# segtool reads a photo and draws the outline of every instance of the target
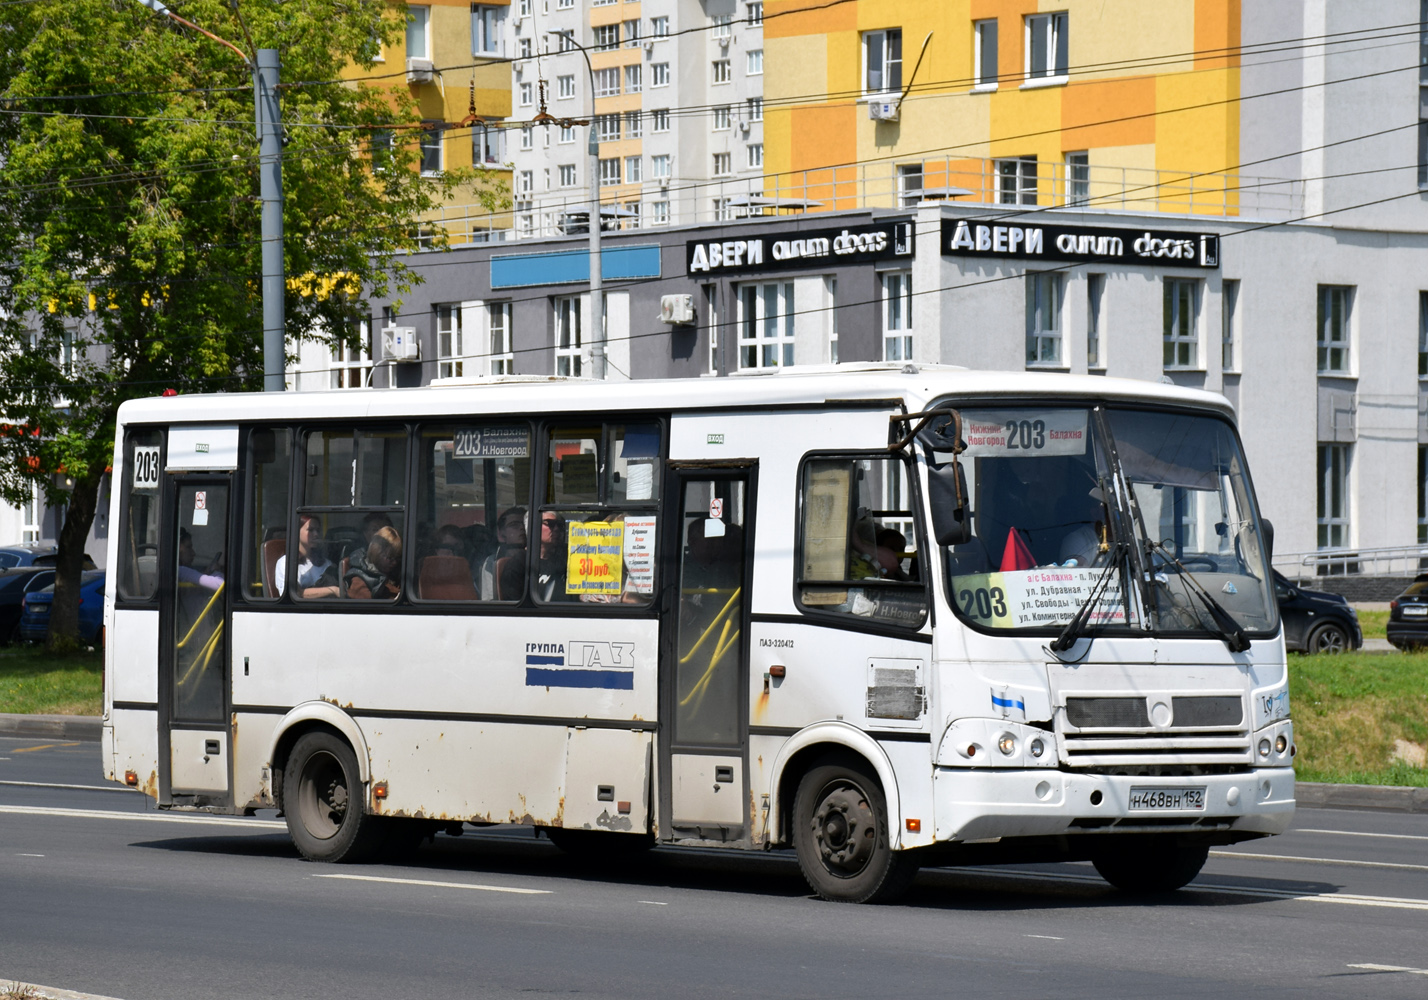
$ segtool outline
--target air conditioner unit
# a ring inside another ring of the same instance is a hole
[[[897,102],[887,101],[885,102],[871,102],[868,106],[870,120],[895,122],[899,120],[899,106]]]
[[[646,51],[652,51],[654,44],[654,38],[648,38],[643,40],[642,44]]]
[[[751,126],[749,122],[745,120],[740,120],[738,123],[738,128],[741,133],[748,134]]]
[[[695,315],[692,294],[673,294],[662,296],[660,306],[660,320],[665,323],[674,325],[694,323]]]
[[[420,360],[419,344],[414,327],[384,327],[382,331],[382,360],[408,362]]]
[[[434,78],[434,70],[432,61],[428,59],[407,58],[406,63],[406,77],[408,83],[431,83]]]

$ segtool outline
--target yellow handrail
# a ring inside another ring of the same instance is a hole
[[[187,634],[176,643],[176,649],[181,649],[193,636],[199,625],[208,614],[224,590],[226,583],[222,583],[214,590],[213,595],[202,611],[195,619]],[[180,584],[179,587],[196,587],[196,584]]]
[[[688,653],[679,660],[680,665],[687,663],[701,647],[713,630],[721,621],[741,594],[742,587],[735,589],[727,602],[711,621],[709,625]]]

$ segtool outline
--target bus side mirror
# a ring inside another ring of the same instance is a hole
[[[931,506],[933,534],[938,545],[960,545],[971,539],[971,513],[968,506],[965,478],[960,462],[955,460],[938,467],[929,466],[929,498]]]
[[[1261,517],[1262,532],[1265,548],[1267,562],[1272,564],[1273,557],[1274,535],[1274,528],[1272,523],[1269,519]]]

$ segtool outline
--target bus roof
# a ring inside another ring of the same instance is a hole
[[[1211,408],[1233,419],[1235,411],[1222,395],[1158,382],[1049,372],[976,371],[952,366],[887,363],[851,364],[780,368],[765,375],[747,374],[725,378],[686,378],[608,382],[560,377],[506,376],[448,379],[417,388],[201,394],[149,398],[124,402],[119,411],[119,423],[229,423],[292,419],[438,417],[459,414],[519,414],[536,412],[683,411],[800,406],[855,400],[900,400],[913,412],[940,397],[951,396],[984,401],[999,397],[1086,398]]]

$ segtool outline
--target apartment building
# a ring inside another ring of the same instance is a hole
[[[763,4],[752,0],[514,0],[510,20],[512,114],[512,138],[507,150],[513,169],[516,238],[551,236],[583,229],[589,210],[591,172],[596,170],[605,227],[636,228],[728,218],[745,213],[763,188]],[[576,121],[591,121],[599,156],[591,157],[587,128]],[[543,111],[556,121],[525,125]]]

